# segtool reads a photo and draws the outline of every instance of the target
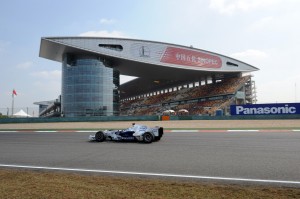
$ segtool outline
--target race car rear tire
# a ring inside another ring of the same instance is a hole
[[[158,130],[159,133],[157,134],[159,134],[156,138],[155,136],[155,141],[159,141],[163,135],[163,127],[160,127]]]
[[[98,131],[95,135],[95,139],[97,142],[101,142],[105,141],[105,136],[103,132],[102,131]]]
[[[147,132],[145,134],[144,132],[143,138],[143,142],[146,143],[152,143],[154,139],[153,135],[151,133]]]

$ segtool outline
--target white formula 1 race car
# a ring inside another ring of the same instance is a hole
[[[157,126],[153,128],[147,127],[149,126],[135,124],[133,123],[132,127],[122,130],[109,130],[99,131],[94,135],[90,135],[88,140],[93,141],[102,142],[106,140],[119,141],[137,141],[147,143],[151,143],[154,141],[159,141],[163,135],[163,128]]]

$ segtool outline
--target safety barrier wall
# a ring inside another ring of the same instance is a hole
[[[74,117],[66,118],[62,117],[52,118],[4,118],[0,119],[0,124],[3,123],[38,123],[57,122],[98,122],[117,121],[158,121],[160,117],[156,116],[108,116],[104,116],[102,117]]]
[[[0,124],[9,123],[36,123],[59,122],[96,122],[119,121],[157,121],[162,120],[162,116],[109,116],[107,117],[88,117],[66,118],[62,117],[58,118],[0,118]],[[236,116],[170,116],[170,120],[269,120],[296,119],[300,119],[300,113],[295,115],[258,115]]]
[[[235,116],[170,116],[170,120],[275,120],[294,119],[300,119],[300,114],[296,114],[294,115],[253,115]]]

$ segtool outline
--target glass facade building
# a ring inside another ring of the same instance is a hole
[[[62,96],[61,100],[62,115],[65,117],[99,116],[106,116],[119,115],[119,72],[108,65],[105,60],[101,59],[96,56],[86,55],[65,54],[63,57],[62,68]]]

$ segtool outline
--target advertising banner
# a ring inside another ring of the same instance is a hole
[[[230,108],[231,115],[275,115],[294,114],[300,114],[300,103],[279,103],[275,104],[259,104],[239,105],[231,105]]]
[[[206,68],[221,68],[222,64],[222,61],[220,57],[192,50],[185,49],[173,47],[167,47],[160,61],[164,63],[176,64],[177,65],[192,66]]]

